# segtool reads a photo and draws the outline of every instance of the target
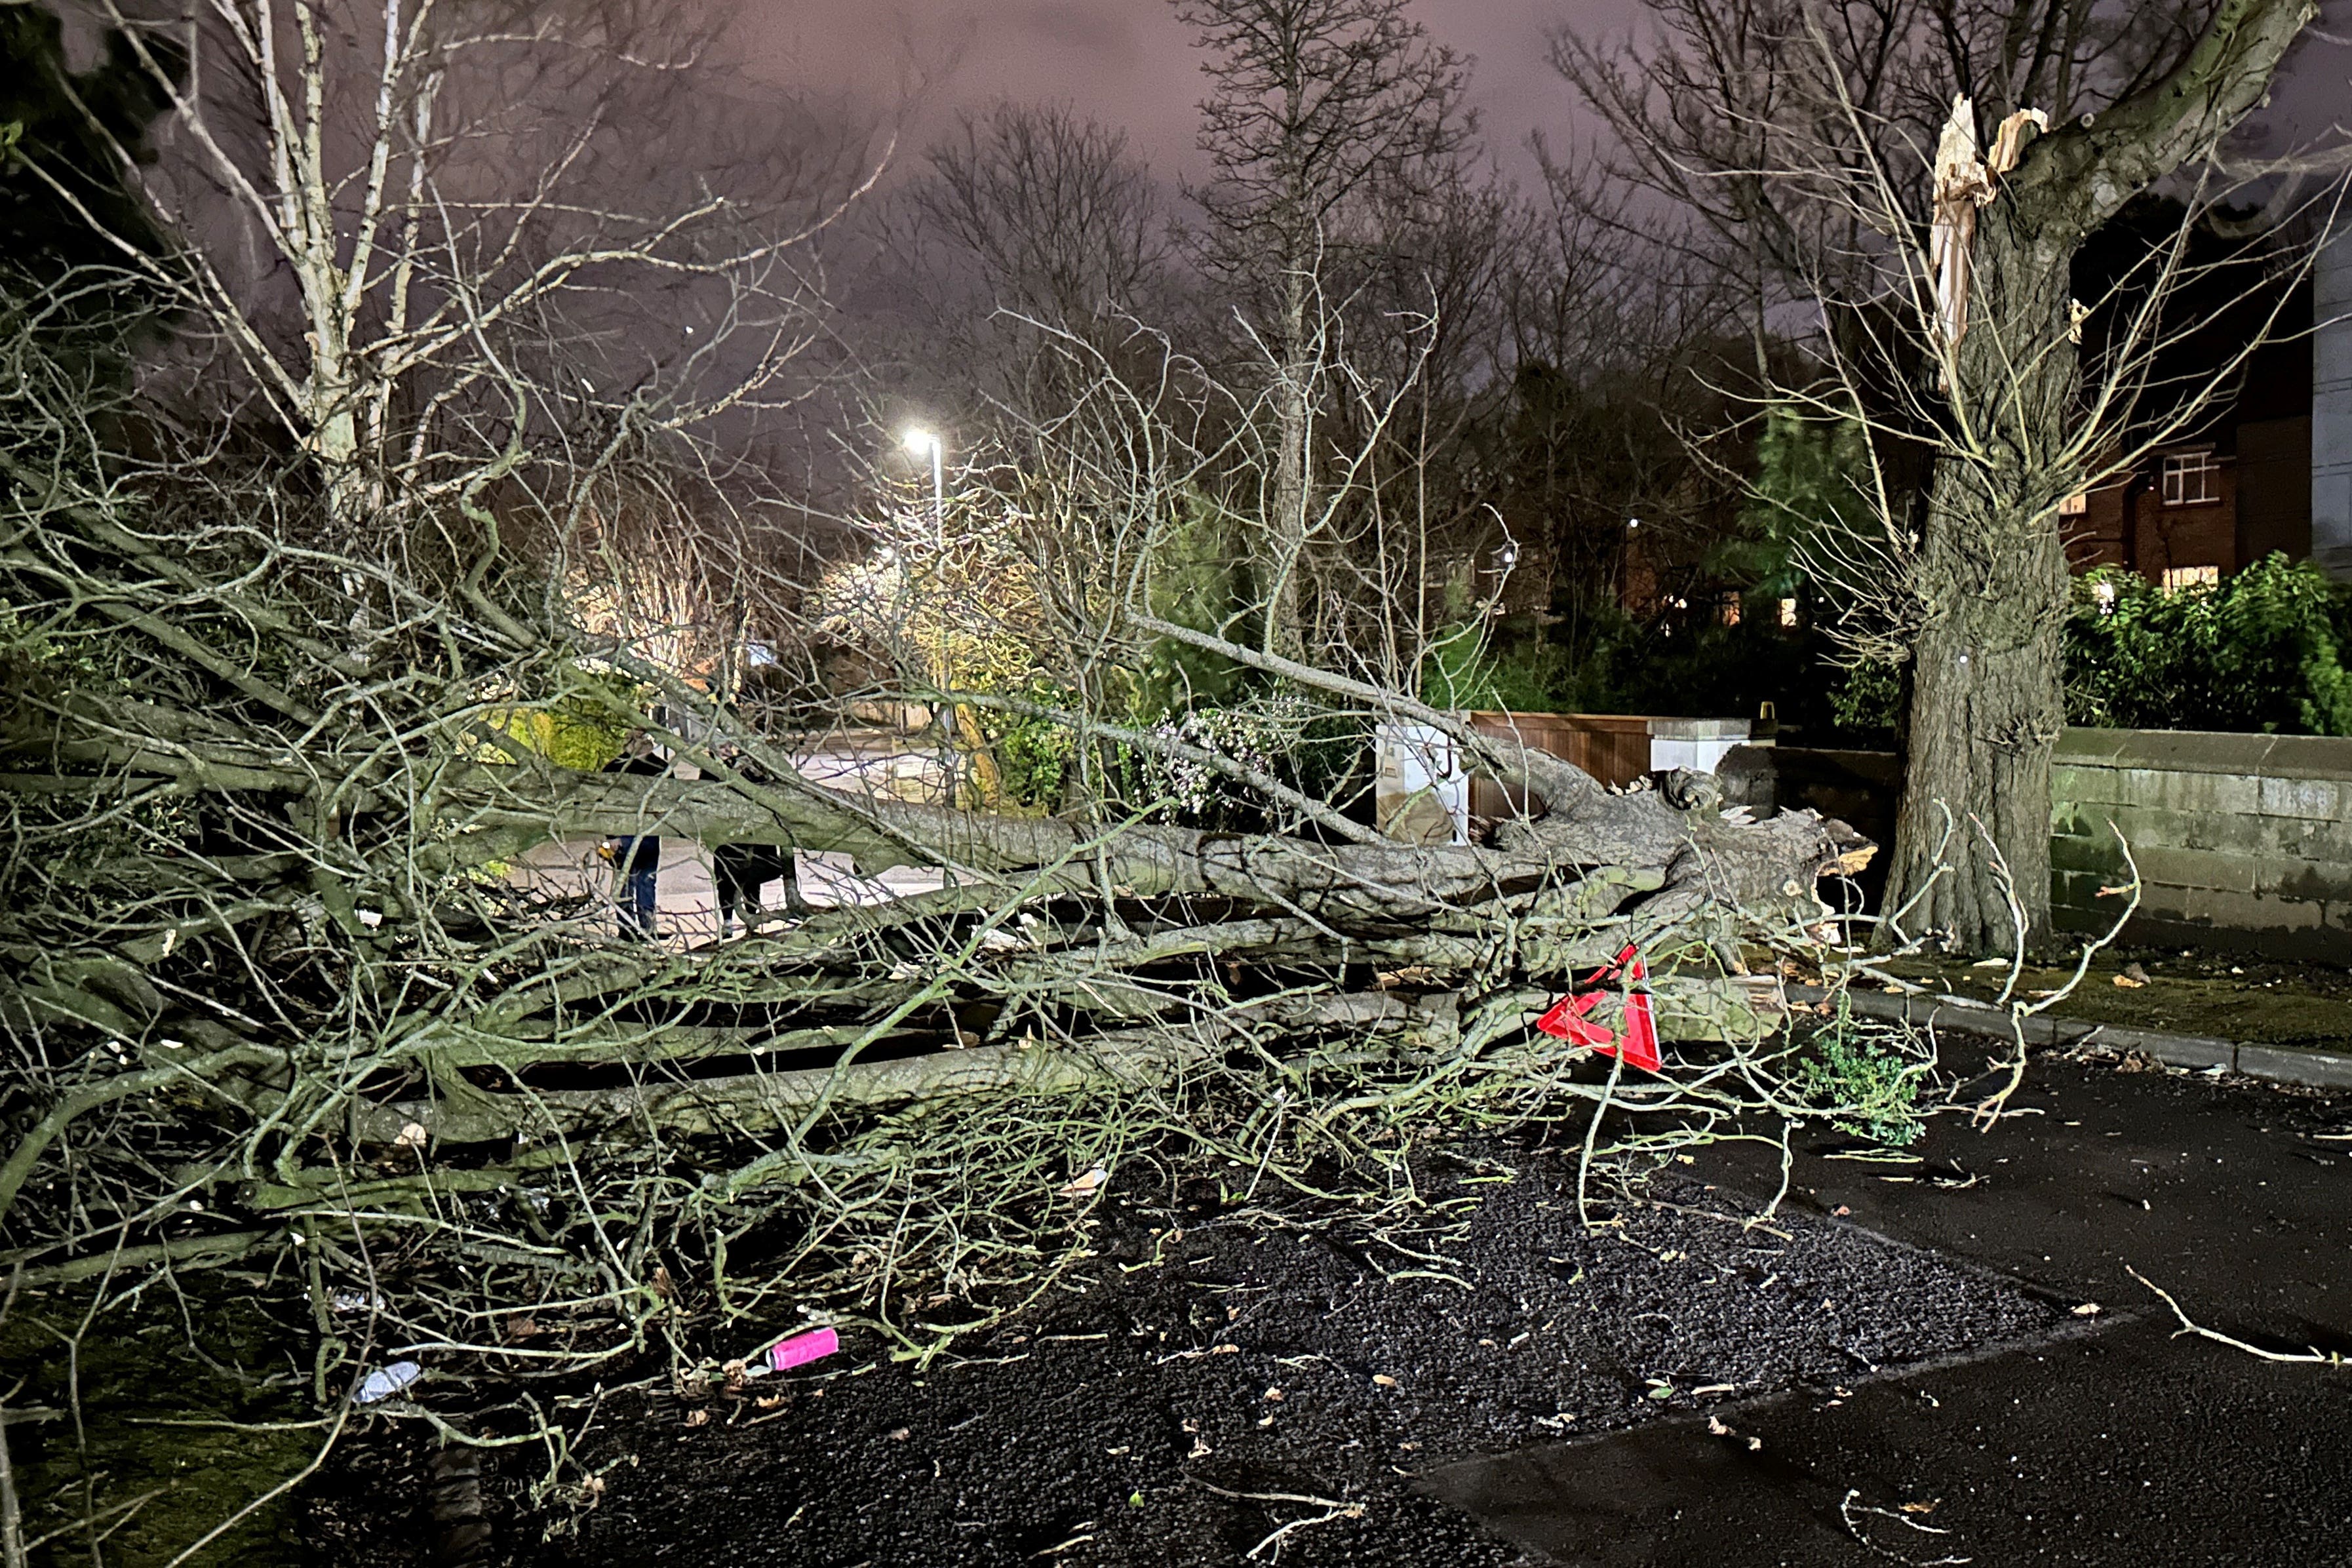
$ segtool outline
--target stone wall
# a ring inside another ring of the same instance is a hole
[[[2063,930],[2104,929],[2120,901],[2097,892],[2126,879],[2116,832],[2128,840],[2143,880],[2142,903],[2127,939],[2152,942],[2242,946],[2286,956],[2352,963],[2352,739],[2183,731],[2074,729],[2061,736],[2053,761],[2053,891],[2054,921]]]

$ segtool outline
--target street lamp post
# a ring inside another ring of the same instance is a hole
[[[938,434],[924,429],[912,429],[906,434],[905,444],[908,451],[919,453],[928,450],[931,464],[933,482],[933,516],[936,547],[944,548],[943,441]]]
[[[1002,785],[992,757],[968,706],[945,701],[936,714],[950,749],[969,752],[971,784],[982,806],[994,805]],[[928,450],[932,468],[935,568],[945,577],[943,439],[935,432],[918,428],[908,430],[903,438],[906,450],[919,455]],[[941,700],[946,699],[951,678],[944,633],[934,653],[935,679]]]

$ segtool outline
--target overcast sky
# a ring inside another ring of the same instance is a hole
[[[870,103],[898,98],[908,80],[929,72],[935,86],[915,136],[919,145],[961,109],[1000,99],[1066,101],[1086,115],[1128,130],[1134,146],[1162,174],[1192,173],[1196,104],[1207,89],[1189,32],[1176,22],[1168,0],[740,0],[748,72],[798,90],[854,93]],[[1540,128],[1557,139],[1574,123],[1570,92],[1545,60],[1547,29],[1573,15],[1579,25],[1622,32],[1640,8],[1631,0],[1419,0],[1412,10],[1434,38],[1476,58],[1472,97],[1484,114],[1488,140],[1517,174],[1530,168],[1520,150],[1529,132]]]
[[[1188,32],[1176,22],[1167,0],[738,0],[746,71],[796,91],[844,97],[869,107],[903,100],[910,84],[931,83],[913,131],[918,149],[961,109],[1000,99],[1067,101],[1082,113],[1124,129],[1161,175],[1193,172],[1194,106],[1206,89]],[[1580,128],[1572,96],[1547,61],[1547,35],[1564,23],[1589,36],[1623,34],[1641,17],[1639,0],[1418,0],[1412,11],[1435,38],[1475,58],[1472,96],[1484,115],[1487,140],[1508,172],[1524,179],[1532,171],[1523,145],[1533,130],[1562,141]],[[2308,37],[2291,66],[2278,105],[2295,123],[2317,129],[2352,105],[2352,47]],[[2352,31],[2352,0],[2323,0],[2322,28],[2340,37]]]

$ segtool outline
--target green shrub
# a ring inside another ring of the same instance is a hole
[[[1809,1053],[1798,1058],[1790,1081],[1809,1104],[1832,1114],[1832,1123],[1843,1131],[1897,1148],[1915,1142],[1925,1130],[1917,1103],[1927,1064],[1852,1035],[1850,1018],[1842,1018],[1810,1041]]]
[[[633,680],[613,672],[564,664],[557,671],[558,691],[542,700],[491,710],[483,717],[492,733],[512,745],[488,743],[482,753],[485,760],[515,763],[517,748],[539,754],[556,766],[584,772],[596,772],[619,757],[626,744],[631,726],[625,715],[639,708],[644,695]]]
[[[2167,590],[2121,569],[2104,569],[2076,580],[2064,636],[2068,719],[2077,725],[2352,735],[2352,678],[2342,663],[2348,596],[2307,563],[2292,563],[2275,553],[2215,585]]]
[[[1065,778],[1076,753],[1076,733],[1067,723],[1056,719],[990,710],[981,713],[982,726],[1001,774],[1005,802],[1050,812],[1061,803]],[[1036,679],[1012,695],[1035,706],[1066,710],[1076,707],[1072,692],[1050,681]]]
[[[1806,584],[1805,555],[1810,543],[1823,535],[1875,531],[1877,524],[1869,448],[1863,424],[1857,417],[1826,416],[1814,409],[1784,404],[1769,409],[1756,446],[1757,474],[1749,483],[1738,534],[1720,542],[1708,552],[1707,568],[1714,575],[1745,584],[1751,594],[1774,599],[1796,595]]]
[[[1839,730],[1859,734],[1884,734],[1891,738],[1901,721],[1901,671],[1895,665],[1867,659],[1831,675],[1830,709]]]

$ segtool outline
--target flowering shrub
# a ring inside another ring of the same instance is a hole
[[[1297,696],[1276,695],[1229,707],[1192,709],[1152,726],[1152,732],[1291,784],[1299,783],[1298,755],[1304,737],[1321,714],[1314,704]],[[1130,752],[1128,767],[1129,792],[1139,805],[1164,800],[1169,818],[1189,826],[1228,830],[1256,830],[1268,825],[1260,796],[1202,758],[1152,752],[1139,747]]]

